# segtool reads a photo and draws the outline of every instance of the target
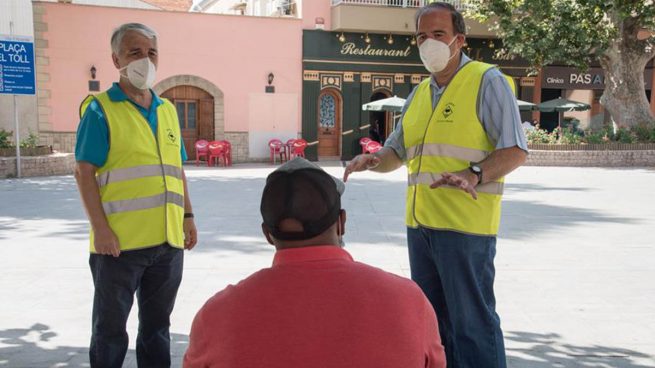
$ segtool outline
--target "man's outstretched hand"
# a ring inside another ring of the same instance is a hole
[[[470,179],[471,175],[469,175],[468,170],[454,173],[445,172],[441,174],[441,178],[433,182],[430,186],[430,188],[434,189],[444,185],[452,186],[453,187],[458,188],[470,194],[473,198],[477,200],[477,193],[475,189],[475,185],[477,185],[477,178]],[[471,173],[473,177],[476,175]]]
[[[344,172],[343,181],[346,182],[350,174],[354,172],[358,172],[367,170],[372,169],[376,167],[380,164],[380,158],[375,155],[371,154],[360,154],[353,158],[346,167]]]

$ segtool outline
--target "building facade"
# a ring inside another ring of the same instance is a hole
[[[39,134],[43,142],[65,152],[73,151],[75,132],[79,121],[78,106],[85,96],[105,90],[118,79],[118,72],[112,62],[109,41],[112,31],[123,22],[141,22],[158,31],[159,64],[154,91],[171,100],[178,108],[189,157],[194,157],[193,143],[198,139],[227,139],[232,142],[235,161],[257,160],[268,156],[267,140],[279,136],[298,137],[300,130],[301,51],[302,19],[286,17],[254,17],[95,6],[34,1],[34,27],[43,30],[36,36],[37,54],[43,55],[44,63],[37,69],[38,89],[45,99],[39,101]],[[273,75],[274,93],[265,93],[269,74]]]
[[[392,96],[406,98],[414,87],[428,74],[421,64],[415,39],[414,13],[428,0],[247,0],[203,0],[192,6],[189,0],[78,0],[70,1],[34,0],[9,0],[29,4],[32,19],[21,16],[33,29],[37,69],[37,97],[22,101],[21,115],[30,131],[38,131],[41,142],[63,152],[74,151],[79,102],[87,96],[105,90],[118,79],[118,72],[112,63],[109,39],[114,28],[125,22],[143,22],[159,33],[159,64],[155,91],[173,102],[177,108],[184,139],[190,158],[194,158],[194,142],[199,139],[226,139],[232,141],[234,162],[261,161],[269,157],[268,141],[273,138],[285,140],[302,137],[310,143],[305,153],[312,159],[349,159],[361,151],[358,140],[375,132],[383,141],[394,128],[397,116],[391,113],[362,111],[362,104]],[[604,87],[602,70],[595,68],[583,73],[566,66],[548,66],[537,76],[528,76],[528,62],[518,57],[499,57],[495,52],[503,43],[483,24],[467,18],[467,41],[465,52],[473,59],[495,64],[507,75],[514,78],[518,99],[536,103],[561,96],[591,104],[592,111],[564,115],[580,119],[582,127],[591,127],[609,120],[597,100]],[[655,112],[655,97],[651,91],[654,77],[652,60],[647,66],[645,91]],[[556,114],[522,113],[523,120],[539,119],[546,128],[557,120]],[[14,130],[5,120],[12,115],[2,113],[0,129]],[[0,97],[0,107],[6,112],[7,97]]]

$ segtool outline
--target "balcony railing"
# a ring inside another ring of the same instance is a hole
[[[343,4],[356,5],[377,6],[411,8],[416,8],[424,6],[434,1],[432,0],[332,0],[332,6]],[[450,0],[452,1],[445,0],[452,4],[457,10],[465,10],[468,5],[468,1],[464,0]]]

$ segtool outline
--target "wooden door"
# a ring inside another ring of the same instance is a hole
[[[203,139],[208,141],[212,141],[215,137],[214,124],[214,99],[200,99],[199,102],[199,110],[198,135],[198,139]]]
[[[162,97],[169,99],[175,105],[179,119],[181,132],[188,157],[191,160],[195,159],[195,142],[200,139],[208,140],[209,141],[214,140],[214,99],[209,93],[197,87],[184,85],[174,87],[162,93]]]
[[[318,157],[336,157],[340,156],[340,140],[341,124],[342,106],[340,94],[336,90],[328,89],[322,92],[319,96],[319,106],[317,127],[318,139]]]
[[[177,99],[174,103],[177,111],[180,128],[187,154],[189,159],[195,159],[195,143],[197,139],[198,119],[198,100],[187,100]]]

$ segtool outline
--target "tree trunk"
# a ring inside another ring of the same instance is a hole
[[[600,58],[600,62],[605,72],[605,89],[600,101],[603,106],[608,110],[619,127],[630,127],[642,124],[655,124],[655,117],[652,115],[645,91],[644,77],[645,67],[649,60],[655,56],[655,47],[652,40],[638,40],[637,35],[639,28],[634,18],[619,20],[621,36],[615,41],[611,43],[609,47]]]

